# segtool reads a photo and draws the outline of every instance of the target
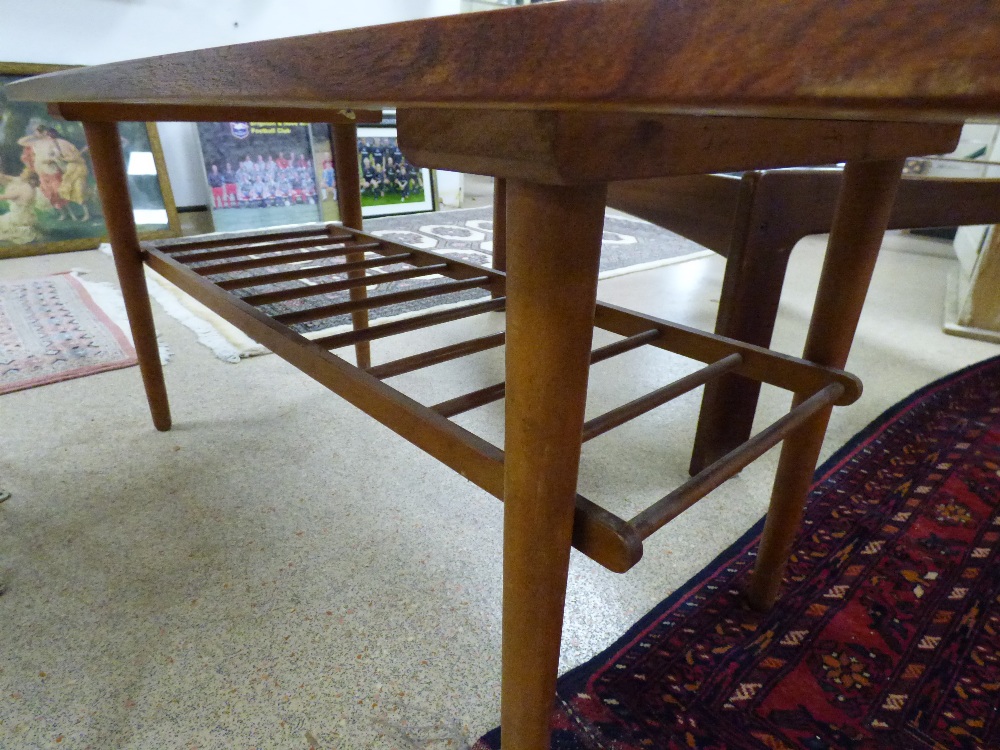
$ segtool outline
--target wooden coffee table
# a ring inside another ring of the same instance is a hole
[[[919,0],[698,2],[667,0],[574,1],[238,45],[69,71],[17,82],[6,89],[12,99],[50,102],[55,113],[84,122],[155,426],[166,431],[170,418],[141,265],[147,263],[314,378],[505,502],[502,697],[503,747],[514,750],[547,748],[571,544],[613,570],[625,571],[641,557],[642,540],[787,435],[749,598],[762,609],[774,602],[832,407],[858,398],[860,383],[843,371],[905,156],[950,151],[966,116],[1000,114],[1000,2]],[[138,244],[115,122],[130,120],[244,120],[332,122],[349,153],[352,125],[383,106],[396,106],[400,147],[409,160],[422,166],[493,175],[506,181],[506,275],[364,235],[348,212],[344,223],[298,230]],[[616,180],[846,161],[843,186],[802,360],[595,302],[607,182]],[[724,373],[734,373],[794,391],[793,411],[630,520],[622,519],[575,492],[581,442]],[[655,346],[703,361],[705,369],[595,420],[583,421],[589,364],[639,346]],[[364,269],[393,262],[409,277],[431,272],[446,277],[430,294],[483,286],[493,296],[465,307],[366,328],[364,312],[399,295],[366,296]],[[434,405],[418,404],[384,382],[396,374],[506,344],[506,383]],[[247,280],[212,280],[221,271],[297,278],[285,263],[307,256],[329,264],[327,290],[353,290],[349,301],[296,315],[268,316],[260,309],[274,295],[249,293]],[[366,363],[365,342],[496,308],[507,310],[507,332],[387,363]],[[506,397],[506,433],[503,451],[461,428],[448,417],[500,397]],[[354,313],[356,330],[311,342],[288,328],[297,320],[348,312]],[[617,342],[591,353],[594,326],[620,334]],[[330,350],[357,345],[355,365]]]

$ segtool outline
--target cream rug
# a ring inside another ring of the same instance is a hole
[[[218,359],[231,363],[238,363],[242,358],[266,354],[270,351],[253,340],[237,328],[148,267],[145,270],[149,295],[165,312],[194,333],[200,343],[210,349]],[[111,245],[106,243],[100,246],[100,252],[111,255]],[[130,335],[122,303],[121,314],[125,330]]]

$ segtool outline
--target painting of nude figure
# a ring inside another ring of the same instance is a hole
[[[31,75],[58,70],[58,66],[0,63],[0,258],[94,248],[105,238],[106,228],[82,125],[51,117],[43,104],[10,102],[3,93],[3,84]],[[122,123],[120,129],[129,185],[137,227],[142,238],[172,236],[177,234],[178,222],[154,125],[142,123]]]

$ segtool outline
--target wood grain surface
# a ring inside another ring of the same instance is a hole
[[[321,122],[336,126],[355,124],[376,124],[382,122],[382,112],[378,110],[274,107],[258,103],[242,107],[198,105],[163,105],[134,103],[130,104],[116,104],[113,111],[115,121],[159,122],[164,121],[182,121],[197,122],[226,121],[237,115],[249,121],[264,122]],[[105,105],[83,102],[49,104],[49,114],[65,120],[96,121],[107,118],[109,110]]]
[[[787,166],[816,166],[856,160],[878,160],[892,157],[947,153],[955,148],[961,133],[961,125],[883,121],[860,121],[639,114],[625,112],[495,111],[455,108],[428,110],[398,110],[399,144],[407,158],[421,166],[556,184],[577,184]]]
[[[540,109],[595,109],[779,116],[954,120],[1000,113],[1000,0],[840,0],[755,0],[573,0],[483,13],[452,16],[214,48],[55,73],[11,84],[7,93],[12,99],[55,102],[104,102],[137,104],[270,105],[299,107],[468,106]]]

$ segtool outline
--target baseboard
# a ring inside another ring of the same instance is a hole
[[[955,249],[951,241],[912,234],[905,230],[894,230],[886,233],[883,244],[882,249],[897,252],[951,259],[955,259]]]
[[[958,324],[960,302],[958,268],[949,271],[947,278],[944,312],[943,332],[950,335],[1000,344],[1000,331],[995,331]]]

